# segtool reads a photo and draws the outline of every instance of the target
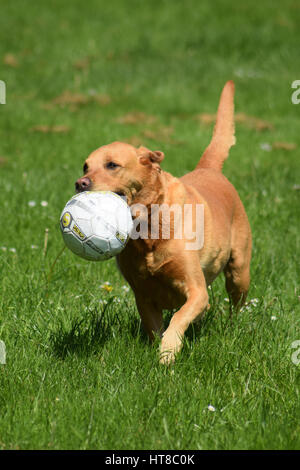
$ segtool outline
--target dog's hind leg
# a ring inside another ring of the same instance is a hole
[[[225,286],[233,305],[235,309],[239,310],[245,302],[248,293],[250,282],[250,267],[251,249],[251,245],[246,251],[246,253],[238,250],[232,250],[231,256],[224,270],[225,280]]]
[[[230,257],[224,269],[225,281],[225,286],[233,305],[233,306],[238,311],[245,302],[248,293],[250,282],[250,266],[252,246],[252,239],[250,225],[245,211],[240,199],[237,199],[236,204],[239,209],[234,216],[231,231],[231,250]]]

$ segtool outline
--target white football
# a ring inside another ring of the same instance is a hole
[[[130,209],[125,200],[120,196],[115,193],[108,191],[86,191],[73,196],[67,203],[61,214],[60,225],[64,242],[71,251],[82,258],[95,261],[106,260],[120,253],[125,247],[130,235],[133,225]]]

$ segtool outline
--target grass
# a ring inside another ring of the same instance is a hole
[[[83,7],[81,1],[15,2],[1,4],[0,29],[0,79],[7,83],[7,105],[0,105],[0,174],[1,188],[0,263],[1,267],[0,314],[0,339],[6,343],[7,363],[0,366],[0,449],[299,449],[299,367],[291,361],[291,344],[299,338],[299,183],[299,106],[291,104],[291,83],[299,77],[299,5],[293,0],[283,3],[265,0],[256,3],[177,1],[90,1]],[[230,322],[223,279],[218,277],[209,296],[212,308],[200,326],[189,328],[182,353],[173,367],[167,369],[158,364],[158,344],[151,348],[142,330],[132,294],[123,288],[125,284],[112,260],[101,263],[84,262],[66,250],[57,258],[63,246],[58,223],[61,210],[72,194],[85,157],[98,146],[118,139],[139,143],[165,152],[164,169],[178,176],[193,169],[211,137],[212,125],[203,124],[196,115],[215,112],[222,86],[231,77],[236,82],[236,111],[247,115],[246,121],[237,123],[237,141],[223,170],[238,190],[250,218],[254,242],[250,299],[258,298]],[[50,229],[46,253],[44,247],[45,228]],[[108,292],[100,286],[108,280],[114,289]]]

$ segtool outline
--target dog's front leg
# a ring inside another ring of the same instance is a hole
[[[174,314],[166,331],[164,332],[161,344],[160,354],[160,362],[164,364],[168,364],[174,361],[176,353],[180,351],[182,344],[184,334],[189,325],[200,315],[203,314],[208,305],[208,294],[206,288],[205,281],[199,286],[193,286],[188,289],[188,294],[186,303]]]
[[[156,335],[161,337],[163,332],[163,319],[162,310],[157,308],[152,301],[150,301],[144,297],[138,296],[136,294],[136,304],[144,327],[151,341],[153,341]]]

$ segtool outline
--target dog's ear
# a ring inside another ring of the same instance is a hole
[[[139,161],[142,165],[146,165],[153,166],[151,165],[155,163],[158,164],[164,159],[164,153],[160,151],[152,151],[150,150],[145,147],[139,147],[137,150]]]

